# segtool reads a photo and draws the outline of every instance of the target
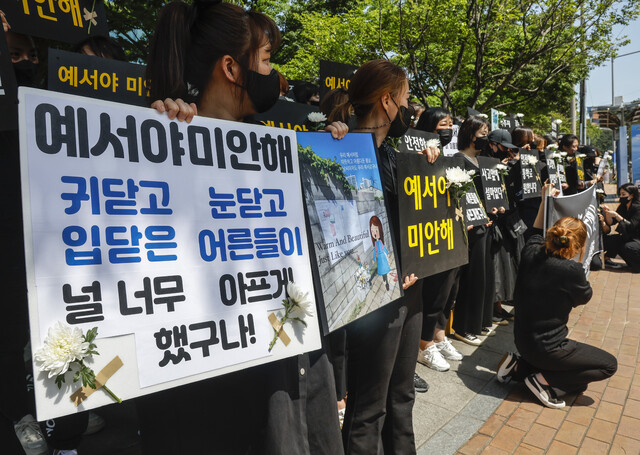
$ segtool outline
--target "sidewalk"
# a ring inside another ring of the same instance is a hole
[[[523,385],[504,386],[492,380],[485,384],[480,393],[459,413],[420,447],[419,453],[457,453],[466,455],[477,454],[607,454],[640,454],[640,371],[637,367],[640,335],[640,275],[617,270],[592,272],[590,279],[594,292],[592,300],[585,306],[577,308],[572,312],[569,323],[570,338],[600,347],[617,356],[619,364],[618,371],[610,380],[592,384],[583,395],[570,397],[564,409],[554,410],[542,407]],[[469,440],[454,451],[448,450],[436,452],[431,450],[435,440],[443,440],[442,433],[455,435],[455,426],[451,424],[462,415],[474,425],[481,415],[471,416],[470,405],[483,394],[488,397],[501,395],[496,390],[508,395]],[[492,347],[482,347],[471,355],[485,357],[489,363],[479,363],[494,372],[497,362]],[[417,422],[426,410],[422,409],[415,414]],[[478,376],[484,376],[484,368],[477,366]]]

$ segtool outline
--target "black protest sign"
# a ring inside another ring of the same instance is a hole
[[[516,117],[510,116],[508,117],[504,117],[500,119],[499,125],[501,129],[504,129],[510,131],[514,128],[516,127],[515,118]]]
[[[105,10],[102,0],[26,0],[18,1],[14,0],[5,2],[1,6],[12,31],[48,39],[72,43],[77,43],[89,36],[100,35],[105,37],[108,33],[108,28]]]
[[[98,99],[142,106],[148,106],[148,102],[145,78],[145,66],[120,61],[53,49],[49,49],[48,70],[48,88],[53,91],[89,97]]]
[[[252,120],[258,121],[267,126],[283,128],[298,131],[315,131],[314,126],[327,122],[311,122],[308,117],[312,113],[319,112],[318,107],[289,101],[280,99],[276,103],[271,109],[263,113],[252,116]]]
[[[350,80],[353,75],[358,68],[358,66],[322,60],[320,62],[320,98],[321,101],[325,94],[334,89],[342,88],[348,91]]]
[[[464,216],[464,226],[480,226],[489,222],[486,212],[479,197],[476,187],[472,186],[465,194],[462,198],[461,203]]]
[[[538,151],[536,150],[532,150],[520,149],[520,154],[521,170],[523,189],[523,199],[527,199],[539,197],[541,196],[541,192],[540,167]]]
[[[580,258],[580,251],[574,259],[581,262],[584,268],[586,274],[588,274],[590,269],[591,259],[601,248],[600,241],[600,230],[598,216],[598,205],[596,191],[596,185],[592,185],[588,190],[573,195],[561,197],[547,197],[545,217],[545,232],[558,220],[564,217],[569,216],[575,217],[583,221],[587,229],[587,234],[585,254]]]
[[[578,179],[579,184],[580,183],[584,183],[585,179],[584,166],[584,155],[576,155],[575,159],[576,161],[576,167]]]
[[[400,240],[401,262],[404,270],[408,273],[414,273],[419,279],[468,263],[468,250],[465,241],[464,226],[454,198],[447,188],[446,168],[464,166],[460,159],[441,156],[431,165],[424,156],[416,153],[399,153],[397,157],[398,193],[398,201],[400,217]]]
[[[414,129],[409,129],[401,139],[397,149],[399,152],[420,153],[428,147],[431,146],[441,147],[438,134],[423,131]]]
[[[546,162],[549,176],[549,180],[552,185],[556,188],[561,190],[561,184],[562,182],[560,177],[559,166],[560,154],[554,150],[548,149],[545,152]]]
[[[0,33],[0,126],[0,131],[17,129],[18,125],[17,108],[18,104],[17,97],[17,87],[15,75],[4,33]]]
[[[485,199],[485,206],[488,211],[494,208],[500,209],[501,207],[505,208],[509,208],[505,184],[498,166],[504,166],[497,158],[483,157],[478,157]]]

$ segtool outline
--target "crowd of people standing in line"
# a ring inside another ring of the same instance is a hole
[[[427,392],[428,384],[416,374],[416,361],[438,371],[448,371],[451,362],[464,359],[445,334],[453,310],[453,337],[476,347],[483,337],[496,334],[492,326],[515,320],[515,340],[519,353],[507,353],[498,366],[498,381],[521,380],[546,407],[563,407],[562,395],[583,391],[588,383],[614,375],[617,360],[602,350],[568,340],[566,325],[571,308],[588,303],[592,291],[580,265],[571,259],[585,249],[584,223],[569,217],[561,219],[546,233],[542,232],[542,198],[524,200],[519,155],[519,149],[543,151],[556,137],[541,137],[526,127],[491,131],[484,117],[470,116],[461,123],[457,139],[459,154],[468,170],[475,170],[474,183],[482,200],[483,194],[477,156],[497,157],[510,170],[505,181],[509,205],[489,212],[487,225],[468,228],[469,264],[421,280],[400,265],[403,297],[325,337],[320,350],[135,399],[144,454],[206,453],[387,454],[416,452],[412,416],[415,392]],[[154,108],[174,119],[189,121],[195,115],[240,122],[269,109],[283,93],[282,77],[271,67],[270,57],[280,44],[280,31],[268,16],[219,1],[196,1],[192,4],[172,2],[161,11],[149,56],[147,72]],[[327,129],[337,141],[350,131],[373,134],[392,231],[399,234],[399,220],[395,150],[387,139],[403,136],[409,127],[438,134],[442,147],[452,140],[454,117],[445,108],[428,108],[418,116],[410,101],[410,83],[403,69],[386,60],[373,60],[362,65],[351,79],[349,90],[335,89],[319,105],[329,118]],[[603,206],[601,222],[607,256],[604,266],[620,267],[610,260],[619,254],[635,272],[640,271],[640,203],[637,186],[625,185],[619,189],[620,205],[615,212]],[[2,340],[2,364],[12,365],[11,381],[2,383],[3,398],[25,388],[20,361],[28,333],[24,261],[12,268],[11,294],[16,302],[14,331]],[[569,156],[564,194],[574,194],[602,181],[597,175],[598,151],[588,146],[579,149],[578,138],[567,133],[557,145]],[[58,428],[72,428],[50,441],[59,454],[72,453],[89,417],[80,415],[58,419]],[[26,393],[13,395],[10,406],[2,405],[3,432],[32,412]],[[25,257],[21,250],[22,226],[19,194],[8,206],[11,244],[18,245],[14,257]],[[19,187],[17,135],[2,137],[15,154],[9,170],[14,176],[3,183],[14,191]],[[294,92],[297,100],[307,103],[318,103],[317,94],[308,84]],[[580,151],[586,155],[584,182],[578,181],[573,158]],[[433,163],[441,152],[433,146],[424,150],[425,159]],[[337,410],[345,405],[344,425],[340,428]],[[33,417],[17,431],[34,430]],[[507,313],[501,304],[514,305],[516,314]],[[548,177],[544,166],[541,170],[542,182]],[[543,189],[555,197],[555,191],[547,186]]]

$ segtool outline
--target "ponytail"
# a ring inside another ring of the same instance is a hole
[[[545,245],[547,253],[554,256],[569,259],[573,258],[584,246],[587,236],[587,230],[585,224],[580,220],[574,217],[563,217],[554,224],[547,232],[545,241]]]
[[[169,3],[161,10],[149,54],[146,77],[152,100],[171,98],[183,98],[189,101],[198,101],[209,84],[215,64],[225,55],[229,55],[236,60],[244,73],[255,65],[258,50],[268,42],[274,52],[279,45],[281,38],[280,32],[271,18],[259,12],[247,11],[236,5],[218,0],[195,0],[191,6],[179,0]]]
[[[147,84],[150,88],[151,100],[170,98],[185,98],[187,90],[185,79],[186,56],[190,43],[190,6],[182,2],[173,2],[166,5],[160,12],[155,34],[152,39],[146,72]]]

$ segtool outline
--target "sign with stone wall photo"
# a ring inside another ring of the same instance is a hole
[[[315,290],[320,312],[324,308],[326,318],[323,322],[325,332],[333,331],[399,298],[402,294],[396,259],[397,252],[388,218],[372,134],[352,133],[337,141],[328,133],[297,133],[303,190],[308,213],[310,236],[313,246],[311,253],[317,267],[316,284],[320,282],[320,288]]]

